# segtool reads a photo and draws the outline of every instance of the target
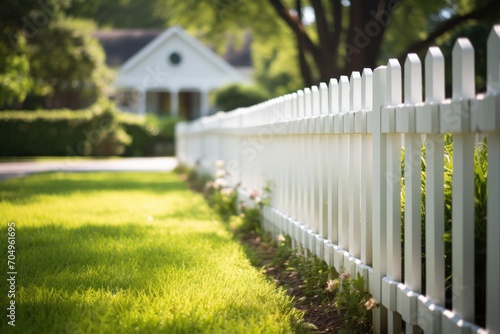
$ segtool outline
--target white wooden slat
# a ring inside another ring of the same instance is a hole
[[[313,156],[311,148],[312,146],[312,136],[309,132],[309,121],[312,114],[312,108],[311,89],[307,86],[304,90],[304,109],[305,113],[304,128],[304,155],[305,159],[304,166],[305,177],[304,184],[305,200],[304,204],[305,206],[304,219],[302,222],[306,227],[305,232],[310,227],[313,221],[313,209],[311,205],[312,204],[313,192],[312,188],[313,184],[312,180],[313,178],[313,167],[311,163]],[[308,238],[306,234],[304,234],[304,238]],[[307,242],[305,246],[307,249]]]
[[[444,135],[439,133],[435,133],[426,135],[426,223],[425,227],[426,243],[426,295],[432,302],[440,306],[444,306],[444,300],[441,295],[444,290],[444,243],[441,236],[444,235]],[[426,56],[425,63],[425,104],[436,105],[445,98],[444,74],[444,58],[439,48],[430,48]],[[428,123],[433,124],[432,119],[437,115],[427,114]],[[429,112],[436,114],[440,111],[436,108],[429,108]],[[428,130],[432,130],[432,126]]]
[[[360,213],[361,209],[360,204],[360,184],[361,136],[354,133],[354,127],[351,127],[352,132],[349,137],[349,218],[349,253],[353,256],[359,259],[361,256],[361,244],[360,246],[361,228]],[[350,102],[351,110],[347,116],[349,116],[351,122],[354,123],[354,111],[360,111],[362,98],[361,93],[361,77],[359,72],[353,72],[350,81]]]
[[[400,330],[401,324],[401,316],[397,312],[397,285],[401,280],[401,222],[400,205],[401,199],[400,195],[401,165],[400,159],[401,153],[401,135],[395,133],[396,116],[395,111],[395,107],[401,104],[401,94],[402,90],[401,73],[401,67],[399,63],[396,59],[389,59],[387,67],[387,104],[392,109],[384,109],[385,115],[383,122],[387,123],[382,125],[388,130],[387,141],[387,166],[384,180],[387,184],[387,276],[382,282],[382,301],[388,310],[388,331],[394,333]]]
[[[337,162],[338,138],[339,137],[333,134],[328,134],[328,146],[330,150],[328,154],[328,214],[328,239],[334,244],[338,245],[338,215],[338,168],[339,164]],[[334,122],[339,112],[339,89],[337,79],[331,79],[329,83],[329,111],[332,128],[334,128],[333,120]]]
[[[387,276],[393,280],[401,281],[401,235],[400,227],[401,223],[400,206],[401,201],[400,196],[401,164],[400,166],[401,146],[400,134],[389,134],[387,137],[387,166],[384,180],[387,184],[387,234]],[[393,107],[401,103],[401,68],[397,60],[392,59],[388,62],[387,69],[387,82],[388,86],[387,93],[387,104]]]
[[[337,163],[340,167],[341,172],[338,180],[339,186],[338,204],[339,208],[339,247],[345,250],[349,250],[349,234],[348,230],[349,226],[349,175],[349,139],[347,135],[341,134],[339,140],[338,161]],[[341,76],[339,86],[339,96],[340,122],[343,123],[343,117],[347,117],[350,108],[349,101],[350,100],[349,93],[350,86],[347,76]]]
[[[417,319],[410,316],[418,313],[417,302],[418,295],[421,291],[421,207],[420,203],[421,199],[420,191],[421,153],[421,136],[414,133],[415,129],[415,104],[422,102],[422,72],[420,60],[416,54],[408,54],[405,64],[405,84],[404,88],[405,104],[401,111],[404,111],[403,127],[406,132],[404,136],[405,158],[405,168],[404,172],[405,184],[405,219],[404,234],[405,256],[404,262],[405,268],[405,288],[404,293],[400,295],[404,297],[404,311],[403,318],[406,322],[406,332],[410,333],[417,328],[412,327],[417,325]],[[405,292],[406,289],[411,290],[412,293]],[[399,111],[397,117],[401,116]]]
[[[453,303],[453,311],[469,322],[474,320],[474,297],[474,271],[470,269],[474,267],[474,144],[474,135],[467,133],[458,133],[453,135],[453,166],[452,233],[452,290],[454,298]],[[453,83],[453,94],[452,99],[456,101],[473,98],[475,94],[474,87],[475,78],[474,69],[474,49],[467,39],[459,38],[454,46],[452,55]],[[467,115],[466,111],[461,115]]]
[[[295,219],[297,219],[297,213],[298,203],[297,196],[298,198],[297,179],[298,179],[296,166],[298,165],[296,144],[297,140],[295,132],[296,124],[297,124],[296,119],[298,118],[297,109],[297,101],[298,97],[297,93],[291,93],[292,113],[292,118],[290,124],[290,133],[288,137],[288,150],[291,159],[290,164],[290,215]]]
[[[420,194],[421,156],[420,135],[408,133],[403,136],[405,137],[405,213],[405,286],[416,292],[421,292],[421,207],[420,203],[421,199]],[[422,101],[422,75],[421,62],[416,54],[409,54],[405,63],[405,105],[412,106]],[[414,124],[415,118],[408,120]]]
[[[322,238],[327,238],[328,228],[328,204],[327,200],[328,196],[328,174],[329,157],[328,136],[324,134],[329,129],[327,121],[327,116],[329,112],[328,107],[328,86],[323,82],[319,85],[320,105],[320,115],[322,116],[320,120],[323,126],[319,129],[321,133],[320,138],[320,156],[319,173],[320,177],[319,186],[319,233]]]
[[[311,198],[312,218],[311,225],[312,229],[315,233],[319,233],[320,217],[320,185],[322,181],[321,176],[321,164],[320,135],[317,128],[318,117],[320,114],[320,96],[318,86],[312,86],[311,89],[312,93],[311,97],[312,115],[315,118],[310,120],[310,130],[312,134],[312,147],[311,152],[313,155],[311,161],[310,161],[313,172],[311,174]]]
[[[486,329],[491,333],[500,333],[500,318],[497,313],[500,309],[500,289],[499,285],[500,275],[500,207],[499,203],[500,193],[500,134],[497,133],[488,135],[488,182],[487,186],[488,190],[487,217],[487,251],[486,255],[487,265],[486,290]],[[497,113],[500,112],[497,105]]]
[[[381,109],[386,105],[387,73],[387,68],[384,66],[379,66],[373,73],[373,113],[372,120],[373,142],[373,157],[378,157],[373,162],[373,204],[372,208],[373,212],[373,275],[369,282],[371,292],[376,300],[382,301],[381,286],[382,278],[386,275],[387,265],[387,251],[386,247],[387,243],[387,184],[385,178],[386,167],[387,163],[386,142],[386,135],[381,133]],[[373,312],[374,328],[374,333],[382,333],[387,332],[387,317],[384,305]]]
[[[371,134],[362,134],[361,153],[361,225],[361,258],[362,263],[372,266],[372,179],[372,141]],[[372,70],[364,69],[362,77],[362,106],[363,112],[371,113],[372,105],[372,92],[373,88],[372,84],[373,78]]]
[[[487,216],[487,249],[486,256],[487,266],[486,289],[486,329],[492,333],[500,333],[500,318],[497,313],[500,308],[500,272],[500,226],[500,205],[498,205],[500,198],[500,134],[498,130],[500,127],[500,78],[500,24],[493,27],[488,39],[487,62],[487,94],[492,96],[496,103],[491,106],[489,112],[483,114],[484,119],[483,123],[492,123],[495,125],[497,132],[493,134],[488,134],[488,182],[487,187],[488,191]]]

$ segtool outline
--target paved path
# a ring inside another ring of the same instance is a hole
[[[168,172],[175,168],[177,164],[176,158],[170,157],[137,158],[104,159],[86,160],[79,160],[63,157],[59,161],[41,161],[19,162],[0,162],[0,181],[10,178],[24,176],[33,173],[51,171],[66,171],[70,172],[87,171],[163,171]]]

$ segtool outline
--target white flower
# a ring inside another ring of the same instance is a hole
[[[224,166],[224,161],[222,160],[217,160],[215,163],[215,167],[218,168],[223,168]]]
[[[225,188],[221,190],[221,192],[223,195],[230,196],[234,193],[234,189],[229,187],[227,188]]]
[[[223,170],[217,170],[216,173],[216,178],[222,178],[226,176],[226,172]]]
[[[378,302],[373,298],[370,298],[365,304],[365,306],[368,311],[373,309],[374,308],[378,306]]]
[[[333,292],[337,290],[339,286],[339,282],[336,278],[336,280],[328,280],[327,285],[326,291]]]
[[[228,183],[228,181],[226,179],[222,178],[217,178],[214,182],[214,188],[218,189],[219,188],[225,187]]]
[[[284,234],[279,234],[279,236],[278,234],[276,238],[277,240],[277,241],[281,242],[285,242],[286,240],[284,236],[282,235]]]

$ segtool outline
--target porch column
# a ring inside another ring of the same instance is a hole
[[[139,97],[138,114],[141,115],[145,115],[146,111],[146,101],[147,91],[143,90],[139,90],[138,93],[139,93]]]
[[[171,90],[170,93],[170,114],[173,116],[178,116],[179,112],[179,92],[176,90]]]
[[[205,90],[200,92],[200,117],[208,116],[209,114],[210,109],[209,100],[209,91],[207,90]]]

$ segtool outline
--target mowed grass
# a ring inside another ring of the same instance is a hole
[[[0,245],[3,256],[1,267],[2,272],[1,313],[0,333],[290,333],[301,316],[293,309],[291,300],[251,265],[241,247],[219,221],[200,195],[192,193],[180,182],[175,174],[154,173],[46,173],[0,183]],[[7,270],[7,224],[11,221],[16,222],[16,328],[7,325],[8,288],[5,277]]]

